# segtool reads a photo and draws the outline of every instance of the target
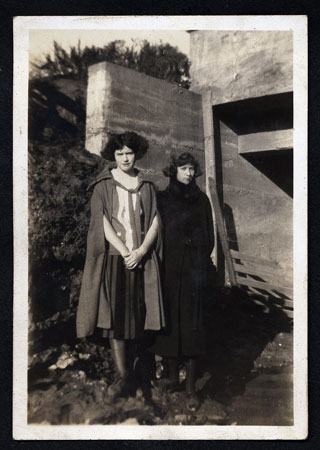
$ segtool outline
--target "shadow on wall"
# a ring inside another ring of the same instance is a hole
[[[31,81],[29,88],[29,139],[33,140],[41,138],[57,138],[62,136],[77,137],[82,133],[83,134],[85,118],[85,90],[81,83],[75,80],[63,79],[56,79],[40,80],[36,79]]]
[[[223,121],[232,131],[237,139],[242,136],[257,136],[262,133],[293,129],[293,92],[279,94],[233,102],[214,107],[213,112],[214,116],[215,154],[217,177],[218,194],[222,205],[223,203],[222,189],[223,183],[222,154],[221,149],[220,121]],[[241,154],[242,157],[268,178],[279,188],[285,192],[288,196],[293,197],[293,148],[282,150],[256,151]]]
[[[293,198],[293,152],[292,148],[287,150],[280,150],[265,152],[261,152],[258,154],[249,154],[243,157],[259,171],[267,177],[290,197]]]
[[[226,229],[227,234],[228,238],[229,248],[233,250],[238,251],[239,250],[238,241],[235,223],[234,217],[232,209],[229,205],[225,203],[223,207],[223,215],[225,219]]]

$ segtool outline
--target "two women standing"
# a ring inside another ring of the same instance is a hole
[[[104,336],[109,338],[117,375],[108,392],[111,396],[124,394],[132,369],[128,364],[126,349],[128,343],[143,337],[146,330],[157,331],[157,337],[151,351],[168,358],[170,370],[170,389],[177,389],[179,382],[178,365],[181,359],[186,359],[187,374],[186,387],[190,409],[197,409],[197,400],[195,393],[195,357],[205,352],[204,305],[207,293],[208,271],[211,263],[210,256],[213,246],[213,226],[209,198],[196,186],[195,179],[200,173],[198,164],[191,154],[185,153],[173,159],[171,165],[164,173],[171,178],[167,189],[159,194],[157,208],[154,187],[134,169],[135,161],[147,151],[146,140],[135,133],[127,132],[110,138],[102,156],[117,163],[114,170],[105,169],[92,184],[94,188],[91,201],[91,218],[87,243],[87,253],[77,317],[77,335],[83,337],[92,334],[97,326],[102,328]],[[162,233],[164,238],[163,271],[164,306],[160,286],[159,258]]]

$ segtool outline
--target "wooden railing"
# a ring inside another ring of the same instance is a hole
[[[240,286],[248,291],[249,295],[253,296],[258,296],[283,308],[289,317],[293,315],[293,294],[292,283],[277,262],[263,259],[258,257],[249,255],[230,249],[223,215],[221,209],[214,181],[210,176],[209,178],[209,188],[211,200],[214,211],[217,229],[219,236],[228,272],[229,279],[231,286]]]

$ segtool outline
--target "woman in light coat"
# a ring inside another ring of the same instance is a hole
[[[147,141],[141,136],[132,132],[111,135],[102,155],[107,160],[115,162],[116,167],[112,169],[104,169],[90,186],[93,191],[91,201],[91,218],[87,241],[87,252],[77,314],[77,336],[84,337],[93,334],[96,328],[101,328],[105,337],[109,339],[117,375],[108,390],[108,394],[113,397],[123,395],[127,392],[128,384],[132,377],[132,365],[127,352],[129,343],[135,342],[144,337],[146,330],[159,331],[165,326],[158,262],[158,257],[161,244],[160,224],[157,213],[155,191],[152,183],[144,178],[135,168],[135,162],[144,155],[148,147]]]

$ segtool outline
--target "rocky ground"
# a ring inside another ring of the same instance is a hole
[[[279,307],[259,305],[248,299],[229,294],[214,311],[215,325],[211,338],[210,350],[204,359],[199,360],[196,388],[200,401],[199,409],[192,413],[186,408],[184,391],[169,395],[161,377],[165,374],[160,360],[151,382],[134,385],[129,396],[112,401],[108,398],[107,389],[114,378],[114,369],[109,348],[103,340],[97,337],[81,340],[74,339],[74,314],[58,317],[53,321],[48,321],[33,332],[35,338],[29,366],[29,423],[48,424],[103,424],[176,425],[229,424],[248,425],[292,425],[292,370],[293,364],[291,322]],[[182,365],[180,373],[181,383],[184,378],[184,369]]]

